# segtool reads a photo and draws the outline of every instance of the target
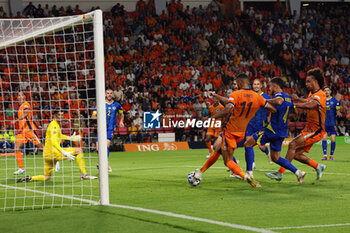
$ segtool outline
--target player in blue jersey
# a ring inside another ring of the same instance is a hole
[[[338,111],[340,110],[340,107],[338,102],[337,99],[331,96],[331,90],[328,86],[324,87],[324,91],[326,95],[326,107],[327,111],[326,112],[325,129],[327,133],[327,134],[324,135],[323,139],[322,144],[324,155],[322,159],[323,160],[327,160],[327,135],[331,135],[331,145],[330,156],[330,160],[334,160],[334,157],[333,157],[336,145],[335,139],[337,134],[336,131],[336,124]]]
[[[113,90],[109,88],[108,87],[105,93],[106,101],[106,111],[107,131],[107,142],[108,158],[109,156],[109,151],[110,143],[112,139],[114,132],[114,130],[117,126],[117,118],[119,117],[120,120],[119,125],[120,127],[124,127],[124,116],[122,106],[118,103],[113,100]],[[95,108],[92,115],[92,119],[97,119],[97,111]],[[112,172],[112,169],[109,164],[108,168],[108,172]],[[98,139],[97,137],[96,148],[98,152]]]
[[[268,109],[264,109],[260,108],[256,113],[254,117],[249,123],[246,130],[245,137],[248,138],[254,135],[254,133],[260,131],[268,121],[267,110]],[[246,170],[246,172],[249,176],[253,176],[253,169],[255,157],[255,155],[253,147],[245,147]],[[262,83],[260,79],[255,79],[252,84],[252,88],[255,92],[259,94],[265,99],[271,99],[271,97],[267,94],[263,92],[262,91]],[[265,146],[259,146],[262,151],[268,156],[269,156],[269,151],[267,147]],[[244,142],[243,140],[238,146],[243,146]],[[239,177],[233,174],[230,176],[234,176],[237,178]]]
[[[287,159],[280,157],[281,147],[284,140],[287,136],[288,123],[288,119],[290,111],[294,109],[294,105],[291,98],[287,93],[283,92],[284,85],[284,81],[280,78],[273,78],[269,84],[269,88],[272,95],[274,95],[273,99],[267,100],[270,103],[276,107],[277,112],[271,114],[271,120],[269,124],[260,131],[254,133],[252,137],[247,138],[244,146],[252,147],[257,144],[260,145],[265,145],[266,143],[270,143],[270,153],[272,161],[281,166],[293,172],[297,177],[299,183],[302,183],[304,179],[306,173],[302,171],[295,168]],[[266,175],[268,176],[272,173],[268,173]]]

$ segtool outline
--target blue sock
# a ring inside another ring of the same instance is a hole
[[[336,142],[331,142],[331,150],[330,155],[333,156],[335,150],[336,144]]]
[[[245,153],[246,165],[246,169],[247,171],[251,171],[253,170],[254,156],[254,151],[253,147],[245,147]]]
[[[327,154],[327,141],[323,140],[322,143],[323,152],[326,157]]]
[[[107,153],[109,159],[109,156],[110,150],[108,146],[107,149]]]
[[[233,156],[233,160],[237,165],[237,162],[235,156]]]
[[[297,170],[296,167],[290,162],[286,159],[281,157],[275,162],[279,165],[293,172],[294,174]]]

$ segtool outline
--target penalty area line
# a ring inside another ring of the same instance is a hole
[[[254,232],[269,233],[277,233],[269,229],[258,228],[242,225],[235,224],[224,222],[207,219],[179,214],[168,212],[156,210],[130,206],[114,204],[110,204],[105,206],[125,209],[138,211],[156,214],[161,215],[178,218],[195,221],[213,224],[221,226],[231,227],[232,228],[250,231]],[[24,187],[18,187],[7,185],[0,184],[0,187],[8,188],[18,190],[26,191],[46,195],[74,200],[88,203],[93,205],[97,205],[100,203],[95,201],[66,195],[57,194],[36,190],[29,189]]]
[[[329,227],[346,226],[350,226],[350,223],[345,223],[341,224],[333,224],[317,225],[307,225],[303,226],[287,227],[277,227],[267,228],[265,229],[274,230],[279,230],[296,229],[313,228],[320,228]]]

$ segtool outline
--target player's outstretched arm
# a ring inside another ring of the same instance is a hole
[[[312,109],[316,107],[319,103],[318,101],[314,100],[310,101],[312,102],[300,103],[295,103],[295,107],[297,108],[308,109]]]
[[[267,102],[275,106],[277,105],[281,105],[284,101],[283,98],[278,97],[273,99],[268,99]]]
[[[218,118],[221,118],[226,116],[232,111],[234,107],[232,103],[229,103],[225,105],[225,108],[213,116],[211,117],[216,119]]]
[[[24,109],[22,116],[17,119],[17,121],[20,121],[27,118],[30,112],[29,109]],[[16,120],[14,120],[13,119],[12,124],[15,124],[16,122]]]
[[[272,113],[276,113],[277,111],[277,109],[270,103],[268,101],[265,107],[267,109]]]
[[[291,94],[293,95],[291,96],[293,101],[296,102],[300,102],[304,103],[307,102],[307,99],[299,97],[295,94]]]
[[[81,137],[78,133],[78,135],[76,135],[76,132],[74,132],[73,135],[69,136],[65,135],[62,134],[62,138],[63,140],[67,140],[75,142],[80,142],[82,138]]]
[[[217,98],[219,101],[225,105],[227,104],[229,99],[225,97],[219,95],[212,91],[209,91],[208,94],[212,96]]]

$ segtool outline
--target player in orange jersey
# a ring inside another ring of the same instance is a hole
[[[43,150],[42,144],[35,131],[41,126],[36,126],[36,123],[32,121],[32,111],[30,103],[27,102],[25,94],[23,92],[19,92],[17,96],[17,100],[21,103],[21,105],[18,111],[18,119],[11,123],[15,125],[18,121],[19,128],[17,137],[15,141],[15,150],[16,160],[19,166],[19,169],[13,175],[26,174],[23,166],[23,156],[21,150],[22,147],[26,144],[28,140],[30,141],[41,150]]]
[[[212,147],[211,142],[213,138],[215,142],[216,138],[217,139],[221,131],[221,127],[218,127],[220,128],[213,126],[215,127],[209,127],[207,131],[205,142],[209,151],[209,153],[206,158],[208,159],[210,156],[212,152]],[[213,99],[213,104],[209,106],[209,112],[210,118],[219,112],[224,109],[224,106],[220,104],[219,99],[215,97]],[[216,121],[221,121],[221,119],[216,119]]]
[[[307,124],[300,134],[290,142],[286,156],[287,160],[291,161],[295,159],[314,168],[317,174],[316,179],[319,180],[322,176],[323,172],[326,168],[324,164],[319,164],[306,156],[303,152],[309,152],[313,144],[321,140],[326,132],[325,131],[326,105],[326,96],[322,88],[324,84],[324,79],[322,71],[318,68],[308,70],[305,85],[310,92],[307,99],[300,98],[295,95],[292,95],[293,101],[299,101],[303,103],[296,103],[294,107],[298,108],[307,109]],[[281,167],[277,172],[265,174],[270,178],[278,181],[282,180],[282,176],[285,171],[285,169]]]
[[[232,160],[234,151],[237,148],[237,144],[244,139],[246,129],[249,122],[254,116],[258,109],[265,107],[273,113],[277,110],[260,95],[249,89],[249,81],[248,76],[244,74],[240,74],[237,78],[237,83],[240,90],[232,92],[229,97],[228,102],[223,110],[213,116],[213,118],[222,118],[224,123],[222,129],[223,129],[222,138],[221,149],[225,165],[233,172],[239,175],[250,184],[254,187],[261,187],[261,185],[251,177],[246,175],[236,163]],[[194,178],[200,179],[202,175],[202,171],[200,169],[196,169]]]

